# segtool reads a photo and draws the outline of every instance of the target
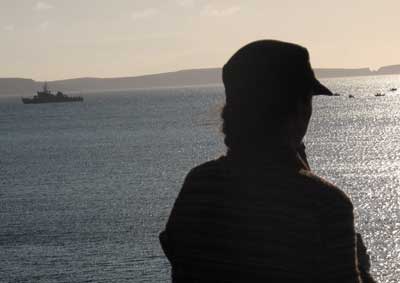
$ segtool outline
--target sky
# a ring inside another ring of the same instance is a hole
[[[400,64],[400,0],[276,0],[230,0],[90,0],[0,0],[0,77],[19,77],[40,80],[51,80],[84,77],[111,77],[132,76],[198,68],[221,67],[237,49],[249,42],[260,39],[270,38],[298,43],[308,48],[313,66],[327,68],[349,68],[368,67],[375,69],[385,65]]]

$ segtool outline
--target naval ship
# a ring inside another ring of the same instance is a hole
[[[25,104],[47,103],[68,102],[72,102],[83,101],[83,98],[79,96],[73,97],[68,96],[59,91],[55,94],[54,94],[48,89],[47,82],[45,82],[43,86],[43,90],[36,93],[38,94],[32,97],[34,98],[22,98],[22,102]]]

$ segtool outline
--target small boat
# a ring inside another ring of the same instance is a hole
[[[32,98],[22,98],[22,102],[25,104],[52,103],[69,102],[74,102],[83,101],[83,98],[79,96],[73,97],[68,96],[59,91],[55,94],[54,94],[48,89],[47,82],[45,82],[42,91],[38,91],[36,95]]]
[[[390,91],[397,91],[397,88],[391,88]]]
[[[351,94],[347,97],[351,98],[355,98],[353,94],[352,96]]]
[[[332,97],[333,96],[340,96],[340,94],[338,93],[333,93]]]
[[[376,97],[385,96],[385,94],[383,93],[376,93],[375,95]]]

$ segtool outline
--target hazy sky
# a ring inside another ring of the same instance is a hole
[[[239,1],[181,0],[0,0],[0,77],[22,77],[40,80],[50,80],[88,76],[105,77],[128,76],[164,72],[190,68],[221,67],[234,51],[246,43],[260,38],[272,38],[300,43],[309,49],[314,67],[370,67],[374,69],[383,65],[400,64],[400,0],[276,0],[245,0]]]

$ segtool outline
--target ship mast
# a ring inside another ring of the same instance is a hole
[[[45,81],[43,87],[43,91],[44,93],[48,93],[48,90],[47,81]]]

